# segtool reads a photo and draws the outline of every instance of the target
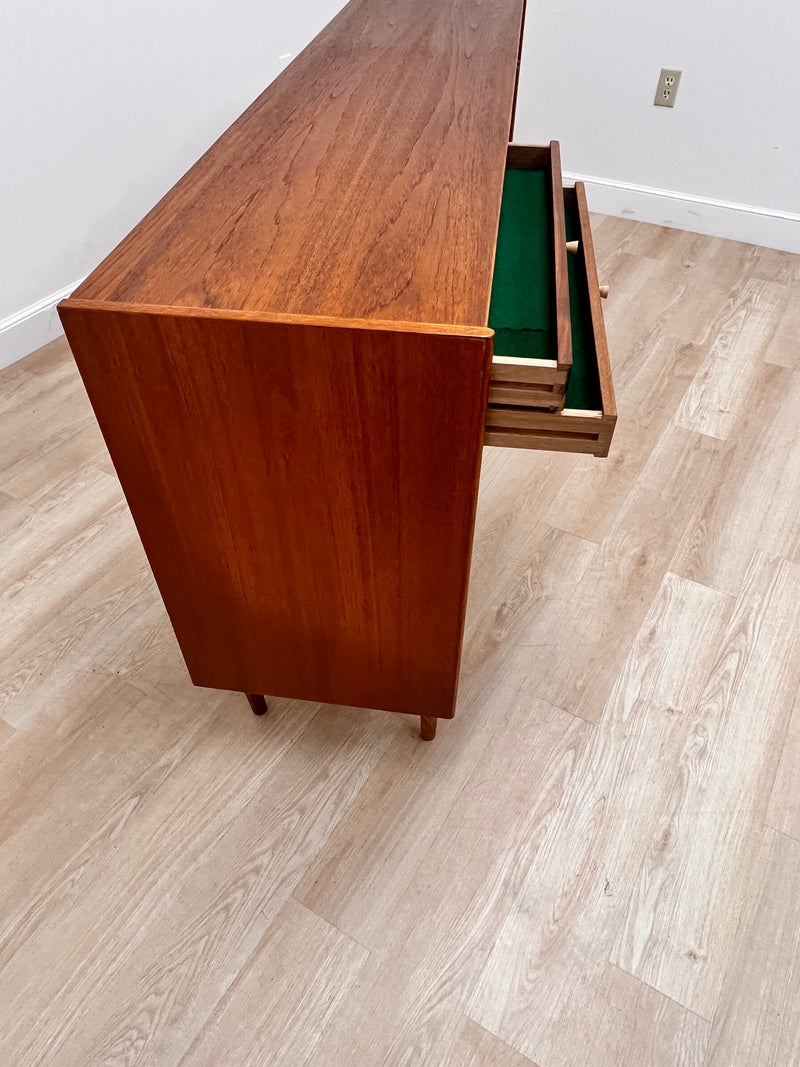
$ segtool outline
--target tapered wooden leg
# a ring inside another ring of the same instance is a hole
[[[255,715],[262,715],[266,713],[268,709],[264,696],[259,694],[250,694],[246,694],[252,710]]]
[[[431,717],[421,716],[421,738],[426,741],[430,741],[435,738],[437,725],[437,717]]]

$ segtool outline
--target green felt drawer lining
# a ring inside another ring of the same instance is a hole
[[[556,335],[554,327],[554,265],[552,259],[549,174],[545,169],[507,169],[504,183],[488,324],[495,332],[494,350],[497,354],[523,358],[556,359]]]
[[[505,175],[488,323],[495,332],[494,351],[496,355],[555,360],[557,344],[551,226],[549,172],[544,169],[507,169]],[[582,255],[567,255],[568,264],[573,362],[565,398],[565,407],[600,411],[602,404],[586,277]],[[577,207],[565,205],[566,241],[581,239]]]

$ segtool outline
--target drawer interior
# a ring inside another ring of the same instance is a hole
[[[515,401],[513,394],[506,396],[490,390],[485,439],[485,444],[591,453],[600,456],[607,455],[616,419],[616,411],[602,315],[588,212],[583,186],[579,182],[576,187],[563,190],[566,240],[578,242],[578,252],[568,256],[569,300],[568,316],[571,328],[572,367],[566,387],[563,410],[557,411],[538,410]]]
[[[555,288],[550,200],[549,173],[543,169],[506,169],[488,323],[495,332],[494,355],[528,359],[557,360]]]
[[[565,223],[558,142],[545,146],[510,145],[508,149],[488,319],[488,325],[494,330],[492,386],[503,394],[495,399],[515,399],[517,403],[550,408],[563,406],[563,394],[572,363]]]

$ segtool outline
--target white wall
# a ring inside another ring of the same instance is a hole
[[[0,367],[59,334],[54,305],[103,257],[289,61],[343,5],[344,0],[125,0],[79,0],[3,0],[0,35],[0,292]],[[530,0],[517,118],[517,140],[561,139],[565,171],[589,179],[590,204],[594,209],[800,251],[800,121],[793,95],[800,59],[800,6],[796,0],[673,0],[667,9],[635,1]],[[662,65],[684,70],[675,110],[652,107],[655,81]],[[736,78],[745,89],[742,104],[732,104]]]
[[[795,86],[800,75],[800,5],[797,0],[670,0],[669,4],[644,3],[640,0],[569,0],[529,0],[515,139],[536,142],[553,138],[561,141],[563,167],[573,176],[597,179],[588,186],[590,206],[597,210],[800,252],[800,117]],[[674,110],[652,106],[661,67],[683,70]]]
[[[344,0],[199,0],[81,0],[75,4],[57,0],[3,0],[0,18],[0,270],[0,367],[27,353],[60,333],[54,304],[94,267],[279,72],[313,37],[343,5]]]

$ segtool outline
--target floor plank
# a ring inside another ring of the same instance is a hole
[[[755,1064],[773,1067],[789,1067],[800,1062],[800,1013],[798,1009],[798,990],[800,979],[800,843],[768,829],[754,847],[750,865],[747,904],[736,937],[736,951],[727,970],[721,1000],[712,1031],[706,1067],[729,1067],[734,1064]]]
[[[767,825],[783,834],[800,841],[800,691],[795,700],[788,728],[781,748],[778,768],[771,792],[765,821]]]
[[[606,460],[586,459],[575,465],[545,512],[546,521],[577,536],[599,543],[609,534],[643,470],[655,452],[673,417],[676,404],[680,401],[705,352],[703,346],[679,343],[673,336],[650,332],[645,352],[625,385],[616,384],[620,391],[618,427],[615,432],[613,451]]]
[[[236,745],[223,713],[216,715],[198,737],[187,739],[188,751],[153,768],[158,785],[147,784],[147,803],[140,802],[140,782],[113,803],[112,821],[91,839],[91,852],[77,852],[51,874],[48,885],[60,888],[59,909],[48,900],[46,924],[33,932],[19,923],[16,948],[0,975],[0,992],[13,1022],[7,1054],[12,1062],[36,1062],[46,1051],[52,1062],[105,1063],[112,1054],[125,1062],[155,1064],[180,1061],[262,939],[308,865],[392,739],[383,715],[320,714],[318,706],[293,707],[287,701],[279,718],[274,712],[270,732],[251,716]],[[213,783],[202,816],[195,809],[190,785],[209,776]],[[106,844],[121,817],[128,831],[111,856]],[[75,867],[81,874],[81,894],[67,892]],[[299,710],[305,711],[306,727],[298,739]],[[25,848],[25,836],[15,835],[14,853]],[[218,737],[229,734],[224,755],[217,750]],[[75,970],[75,956],[84,955],[83,966]],[[30,977],[41,972],[41,980],[33,987]]]
[[[537,692],[542,698],[592,722],[597,722],[641,623],[651,605],[687,525],[713,487],[722,459],[722,445],[713,439],[669,425],[622,505],[616,509],[610,530],[596,548],[573,594],[562,599],[558,616],[552,619],[549,642],[535,636],[529,645],[536,664]],[[564,654],[565,634],[568,638],[569,655]]]
[[[520,691],[509,702],[497,700],[494,726],[476,762],[405,886],[389,873],[384,875],[386,887],[381,886],[381,873],[393,862],[390,856],[355,853],[350,871],[338,869],[337,882],[349,886],[368,914],[361,924],[349,909],[332,911],[336,898],[310,893],[304,898],[318,907],[329,906],[328,917],[370,945],[372,953],[334,1027],[324,1037],[312,1062],[317,1067],[332,1063],[384,1063],[404,1067],[441,1064],[458,1042],[466,1005],[475,981],[491,951],[500,926],[536,854],[592,728]],[[364,903],[368,896],[355,881],[355,869],[372,885],[371,896],[391,899],[378,924]],[[385,1017],[383,1005],[393,1004],[392,1016]],[[408,810],[389,803],[388,810]]]
[[[443,1067],[537,1067],[532,1061],[506,1044],[473,1021],[467,1018],[456,1045]]]
[[[754,552],[760,550],[793,559],[800,549],[800,438],[795,431],[800,401],[800,375],[781,367],[764,365],[748,411],[737,421],[737,431],[724,453],[717,481],[688,524],[671,563],[671,568],[679,573],[735,595],[739,592]]]
[[[7,723],[4,720],[0,719],[0,746],[1,746],[8,741],[15,735],[16,731]]]
[[[703,364],[691,383],[676,412],[676,422],[688,429],[722,439],[729,439],[735,432],[739,422],[759,385],[763,369],[763,359],[777,329],[778,307],[774,289],[756,278],[736,289],[712,327],[713,340]]]
[[[520,746],[521,774],[541,773],[538,753],[532,753],[521,730],[523,723],[545,725],[539,702],[516,697],[529,668],[526,656],[517,655],[506,663],[506,672],[498,679],[503,691],[466,693],[462,716],[448,724],[448,746],[419,746],[410,731],[403,731],[386,754],[379,769],[298,886],[295,895],[304,905],[371,949],[386,944],[386,932],[425,858],[449,825],[453,812],[466,802],[475,803],[473,781],[500,774],[494,767],[505,740],[512,736]],[[568,749],[572,742],[572,718],[555,709],[557,740],[566,735]],[[493,709],[492,717],[479,717],[477,709],[489,703]],[[434,793],[425,786],[432,781],[439,783]],[[549,753],[545,738],[535,735]]]
[[[767,803],[793,701],[800,685],[800,566],[772,557],[757,555],[696,708],[689,710],[691,725],[676,767],[672,787],[657,815],[612,956],[615,963],[706,1019],[712,1018],[735,939],[737,919],[751,886],[751,836],[764,822]],[[742,794],[754,800],[741,805]]]
[[[261,1067],[265,1064],[305,1064],[311,1057],[328,1022],[336,1015],[342,998],[347,994],[368,956],[369,952],[290,898],[277,916],[226,997],[180,1063],[186,1067],[218,1067],[229,1062],[237,1067]],[[113,1049],[103,1062],[114,1063]],[[121,1054],[117,1056],[119,1063],[125,1062]]]
[[[592,976],[592,997],[577,998],[563,1016],[563,1026],[569,1035],[569,1042],[561,1042],[542,1062],[548,1064],[568,1064],[572,1067],[588,1065],[646,1065],[650,1067],[700,1067],[704,1064],[709,1037],[709,1024],[614,966],[607,963]]]
[[[63,542],[50,556],[0,594],[0,606],[6,625],[0,640],[0,712],[11,725],[20,726],[33,720],[49,702],[48,687],[66,672],[88,670],[109,641],[113,644],[131,639],[126,627],[131,616],[152,601],[154,588],[125,503],[117,503],[88,523],[83,531]]]
[[[797,985],[800,920],[800,705],[797,662],[800,549],[800,257],[621,219],[594,217],[599,273],[612,290],[604,306],[621,419],[609,459],[491,448],[484,452],[458,711],[428,746],[414,718],[273,699],[266,717],[253,717],[243,696],[193,688],[64,339],[0,372],[0,904],[0,1063],[16,1067],[299,1063],[367,1067],[732,1067],[800,1062]]]
[[[576,1063],[573,1026],[565,1028],[560,1020],[581,1018],[603,1003],[602,984],[610,980],[607,963],[640,857],[655,826],[659,804],[671,786],[679,756],[691,727],[691,712],[698,699],[732,607],[729,597],[668,574],[632,646],[604,713],[581,760],[577,760],[563,798],[553,816],[537,856],[499,934],[467,1011],[475,1020],[533,1060],[548,1066]],[[584,1062],[638,1065],[638,1043],[632,1040],[641,1024],[638,996],[629,1001],[631,1015],[615,1014],[613,1027],[587,1032]],[[616,1060],[620,1029],[631,1035],[630,1052]],[[666,998],[654,993],[647,998],[661,1010]],[[701,1023],[695,1015],[687,1025],[693,1033]],[[673,1004],[669,1011],[686,1011]]]
[[[553,619],[578,588],[595,551],[594,544],[534,518],[536,506],[532,500],[526,509],[522,495],[513,494],[502,500],[494,500],[491,505],[479,502],[480,526],[476,540],[473,573],[478,580],[468,602],[467,631],[462,658],[462,686],[504,663],[509,645],[542,643],[554,640],[551,634]]]

